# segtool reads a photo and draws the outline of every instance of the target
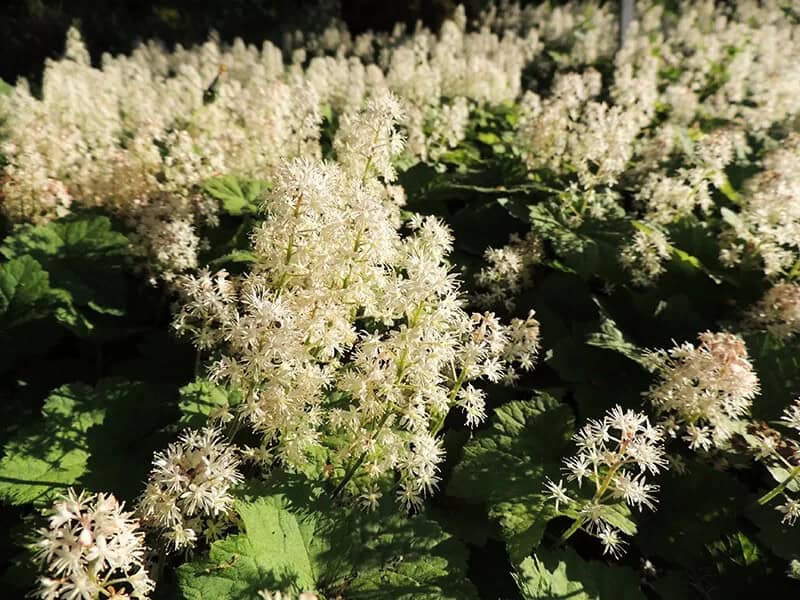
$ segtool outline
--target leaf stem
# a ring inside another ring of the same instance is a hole
[[[364,450],[356,461],[351,466],[346,473],[343,479],[334,490],[333,493],[334,498],[338,497],[363,463],[369,451]],[[376,430],[380,430],[386,422],[391,413],[392,412],[387,410],[384,414],[381,420],[377,425]]]
[[[627,462],[623,459],[619,459],[609,470],[604,476],[602,484],[595,480],[596,490],[589,503],[601,503],[616,473]],[[587,516],[579,515],[571,525],[560,538],[559,544],[566,542],[574,533],[580,529],[587,520]],[[623,455],[631,440],[622,440],[620,447],[619,454]]]
[[[788,486],[800,473],[800,464],[792,469],[786,479],[770,491],[758,499],[758,505],[764,505],[768,503],[783,492]]]
[[[581,516],[581,517],[576,518],[572,525],[566,530],[559,540],[559,545],[564,543],[575,533],[582,527],[586,520],[586,517]]]
[[[200,348],[197,348],[195,357],[194,366],[194,379],[196,380],[199,376],[201,367],[202,359],[202,352]]]

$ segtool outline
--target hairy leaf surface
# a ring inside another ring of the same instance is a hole
[[[70,486],[81,485],[91,489],[112,491],[124,497],[134,496],[146,473],[152,448],[160,446],[164,440],[158,439],[148,442],[147,437],[155,433],[168,412],[168,407],[156,390],[146,384],[107,380],[94,387],[79,383],[62,386],[52,392],[45,402],[40,422],[32,424],[6,444],[0,464],[0,499],[11,504],[46,503]]]
[[[573,431],[573,417],[570,408],[549,395],[542,393],[530,401],[514,401],[499,408],[494,415],[491,428],[478,434],[465,446],[463,459],[456,467],[447,491],[451,495],[473,501],[486,503],[491,517],[499,522],[512,560],[521,560],[540,542],[546,523],[557,515],[543,492],[546,476],[557,477],[561,460]]]
[[[584,561],[574,550],[566,549],[553,552],[537,551],[535,555],[524,560],[518,568],[516,578],[523,597],[527,600],[554,600],[558,599],[583,600],[644,600],[645,597],[640,588],[638,575],[631,569],[626,567],[612,566],[600,561]]]
[[[437,524],[424,516],[404,517],[391,510],[368,515],[317,499],[311,489],[295,485],[285,489],[274,487],[268,495],[247,495],[236,506],[242,521],[243,532],[214,543],[207,558],[183,565],[178,570],[179,587],[183,597],[188,600],[255,598],[259,590],[296,594],[313,591],[330,598],[405,600],[467,599],[477,597],[465,574],[466,552],[458,542],[443,532]]]

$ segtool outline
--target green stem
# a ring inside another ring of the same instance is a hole
[[[294,253],[294,249],[295,237],[297,229],[297,220],[299,216],[301,206],[303,199],[303,195],[301,192],[296,199],[292,217],[293,217],[293,227],[290,234],[284,259],[284,265],[288,268]],[[288,275],[285,271],[281,276],[277,287],[280,292],[288,279]]]
[[[227,438],[232,441],[233,439],[240,429],[242,424],[242,417],[237,415],[232,421],[230,426],[227,431]]]
[[[372,162],[373,156],[375,152],[377,146],[378,140],[380,133],[380,128],[375,133],[370,150],[370,154],[367,158],[361,180],[362,187],[366,181]]]
[[[200,374],[202,359],[202,351],[198,348],[196,352],[194,364],[194,379],[198,378]]]
[[[758,499],[758,505],[764,505],[768,503],[783,492],[788,486],[800,473],[800,465],[793,467],[786,479],[773,489]]]
[[[340,484],[334,489],[333,496],[335,498],[342,492],[347,484],[353,477],[358,469],[363,463],[369,451],[364,450],[354,464],[349,468]],[[402,380],[406,367],[405,361],[409,350],[405,347],[397,364],[397,369],[395,385],[399,384]],[[380,431],[393,411],[387,409],[380,421],[372,431]]]
[[[617,471],[627,462],[623,459],[617,461],[610,469],[606,475],[602,484],[598,486],[591,501],[592,503],[601,502]],[[579,516],[560,538],[559,544],[563,544],[577,531],[583,526],[587,519],[585,516]],[[630,442],[625,440],[621,445],[619,454],[623,455]]]
[[[235,436],[242,426],[244,417],[240,412],[234,418],[228,426],[226,433],[229,440],[233,440]],[[241,390],[243,403],[247,401],[247,400],[253,392],[248,385]]]
[[[369,452],[365,450],[347,471],[343,479],[333,491],[333,497],[336,498],[344,489],[364,462],[368,453]],[[392,411],[386,411],[375,429],[377,432],[381,429],[388,419]]]
[[[361,243],[361,239],[363,234],[363,229],[359,229],[356,239],[353,246],[353,255],[359,251]],[[346,289],[349,285],[349,281],[352,271],[353,261],[351,261],[348,266],[348,273],[344,279],[342,285],[342,289]]]
[[[580,517],[576,518],[572,525],[566,530],[559,540],[559,544],[563,544],[576,532],[582,527],[586,520],[586,517]]]
[[[440,431],[449,412],[449,409],[453,404],[457,395],[466,379],[467,372],[466,368],[462,368],[462,369],[448,397],[448,409],[444,413],[440,415],[431,431],[431,435],[436,436]]]

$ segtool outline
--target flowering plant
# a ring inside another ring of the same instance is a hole
[[[459,6],[440,28],[352,34],[341,24],[288,36],[283,47],[210,40],[194,49],[145,43],[129,54],[92,61],[77,29],[70,29],[63,58],[45,63],[41,90],[23,80],[0,88],[0,385],[0,527],[8,538],[0,557],[0,577],[11,595],[70,600],[185,598],[241,599],[715,598],[755,589],[790,598],[800,578],[800,335],[800,61],[799,13],[783,1],[640,3],[621,45],[615,4],[583,0],[523,7],[503,2],[474,14]]]

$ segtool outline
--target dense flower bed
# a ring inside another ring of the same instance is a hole
[[[620,47],[615,5],[590,2],[524,7],[502,3],[469,22],[462,7],[436,33],[420,27],[354,36],[335,24],[319,35],[292,35],[284,47],[218,43],[168,50],[153,42],[93,66],[77,29],[69,30],[63,59],[46,63],[41,90],[20,81],[0,94],[0,323],[1,419],[0,522],[10,541],[0,555],[9,589],[54,599],[147,598],[392,598],[714,598],[754,591],[787,598],[800,580],[800,335],[800,9],[783,2],[641,3]]]

